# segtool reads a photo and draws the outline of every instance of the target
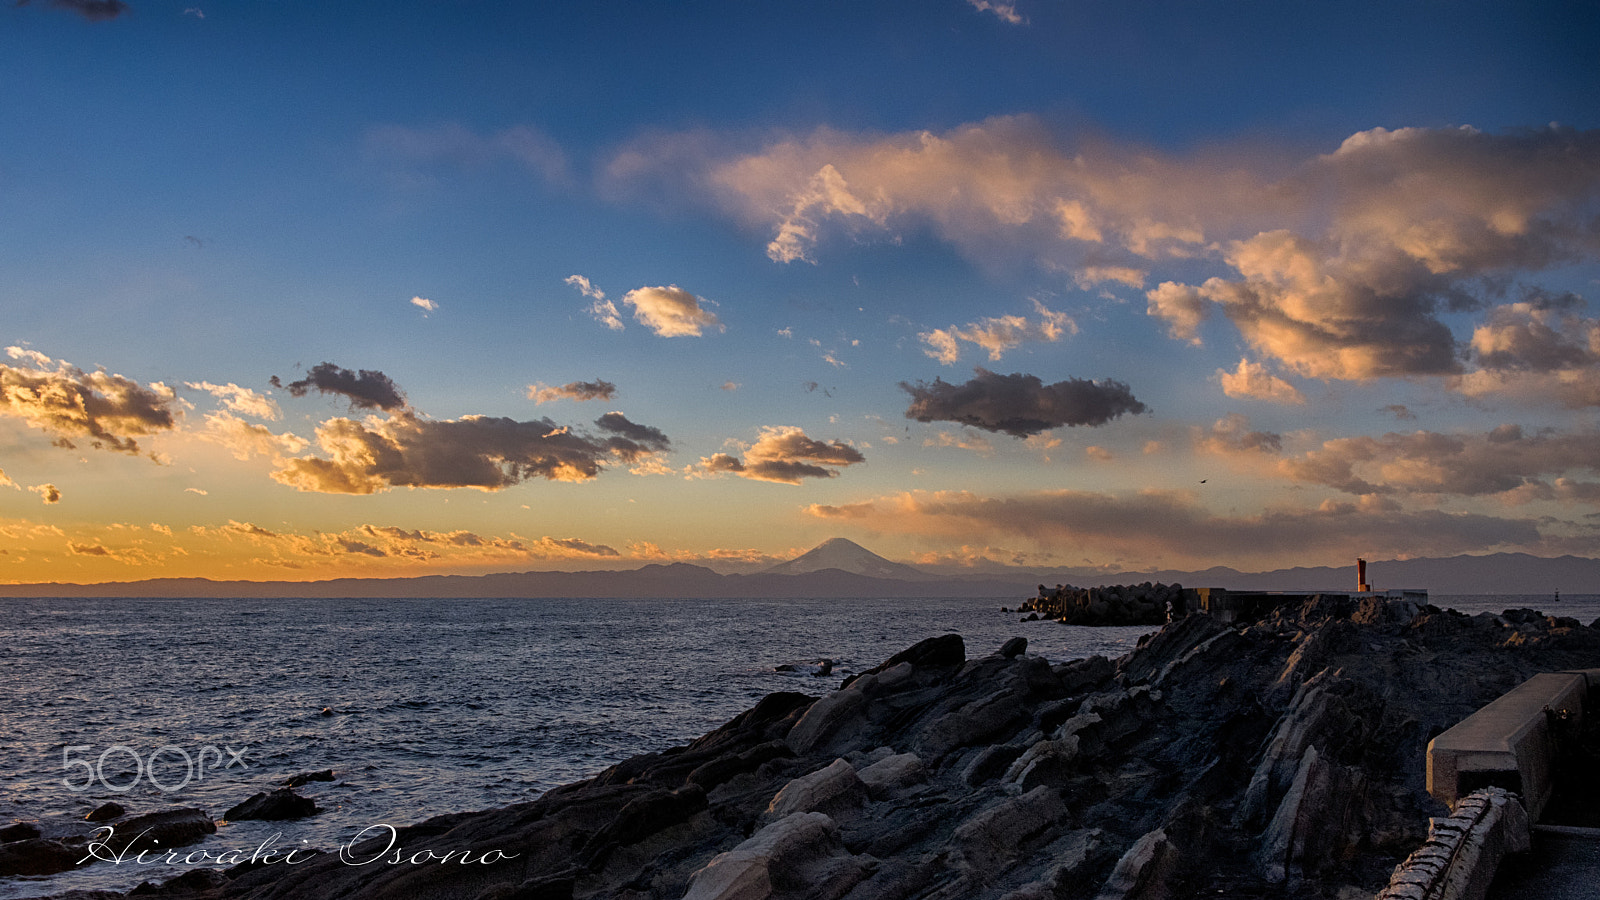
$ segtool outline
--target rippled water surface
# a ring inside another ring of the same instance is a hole
[[[333,768],[338,780],[303,787],[326,811],[298,822],[225,824],[201,848],[254,847],[276,831],[286,844],[335,848],[374,823],[406,824],[436,814],[519,802],[641,752],[678,745],[718,726],[773,690],[820,693],[921,639],[955,630],[966,638],[969,657],[993,652],[1007,637],[1027,636],[1031,651],[1055,660],[1126,653],[1149,628],[1083,628],[1019,621],[998,609],[1018,598],[860,601],[774,600],[0,600],[0,751],[8,763],[0,773],[0,822],[81,816],[104,801],[117,800],[134,812],[193,805],[213,816],[296,773]],[[182,870],[101,862],[54,877],[0,879],[0,897],[23,897],[80,887],[126,888]],[[776,670],[779,665],[834,659],[829,677]],[[221,768],[210,753],[203,769],[186,767],[205,747],[215,747],[226,765],[242,749],[244,762]]]

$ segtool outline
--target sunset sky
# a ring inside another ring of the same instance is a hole
[[[767,3],[205,0],[33,0],[0,8],[0,581],[94,582],[171,576],[282,579],[611,568],[681,560],[749,572],[841,535],[899,561],[926,564],[1264,569],[1498,551],[1600,556],[1600,278],[1600,128],[1593,3],[969,1]]]

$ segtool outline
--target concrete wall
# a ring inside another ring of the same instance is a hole
[[[1589,688],[1588,672],[1566,672],[1537,674],[1431,741],[1427,753],[1427,789],[1432,796],[1451,807],[1462,796],[1479,787],[1495,786],[1514,791],[1524,797],[1528,813],[1536,822],[1550,796],[1555,749],[1546,710],[1566,711],[1581,720]]]

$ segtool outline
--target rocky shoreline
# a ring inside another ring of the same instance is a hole
[[[270,898],[508,898],[910,900],[1232,897],[1367,898],[1383,887],[1392,868],[1427,838],[1428,816],[1447,812],[1423,788],[1426,741],[1537,671],[1600,666],[1600,629],[1524,611],[1474,617],[1400,601],[1327,595],[1232,626],[1199,614],[1176,620],[1115,662],[1099,656],[1057,665],[1027,654],[1021,639],[973,659],[955,634],[922,642],[820,698],[780,692],[687,746],[632,758],[588,779],[507,808],[445,815],[295,861],[196,869],[162,886],[142,886],[127,896]],[[77,900],[123,896],[107,892],[72,892]]]

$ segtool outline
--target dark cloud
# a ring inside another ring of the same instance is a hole
[[[21,417],[30,425],[58,436],[57,445],[73,448],[72,438],[89,438],[93,447],[135,454],[140,451],[133,435],[149,435],[176,427],[175,392],[158,382],[145,387],[125,377],[100,371],[90,373],[32,351],[13,347],[8,350],[12,358],[34,364],[29,368],[0,365],[0,414]]]
[[[507,418],[470,416],[457,420],[430,420],[405,411],[378,423],[336,419],[321,424],[316,435],[325,457],[307,456],[288,460],[272,477],[301,490],[331,493],[369,494],[395,487],[502,489],[532,478],[565,481],[583,481],[595,478],[612,459],[629,463],[667,448],[668,438],[656,429],[632,423],[618,413],[599,420],[611,437],[585,434],[547,419],[522,422]]]
[[[373,370],[361,370],[357,372],[341,368],[330,362],[324,362],[312,368],[304,379],[284,385],[277,376],[272,376],[270,383],[289,392],[294,397],[303,397],[313,389],[325,394],[337,394],[347,397],[353,408],[376,409],[391,412],[405,408],[408,403],[398,386],[384,372]]]
[[[91,22],[108,21],[115,18],[130,10],[129,5],[121,0],[49,0],[48,4],[51,8],[62,9],[75,13]],[[30,0],[17,0],[15,5],[19,7],[30,5]]]
[[[670,439],[661,431],[653,427],[633,423],[620,412],[611,412],[597,419],[595,423],[600,429],[615,435],[605,440],[607,448],[627,463],[656,452],[664,452],[670,449]]]
[[[592,382],[573,382],[557,387],[551,387],[540,384],[531,385],[528,390],[528,397],[539,404],[560,399],[583,401],[598,399],[610,400],[614,397],[617,389],[615,384],[599,379]]]
[[[824,442],[807,437],[800,428],[767,428],[742,460],[732,455],[720,453],[701,460],[701,469],[708,473],[730,473],[746,478],[777,483],[796,484],[807,478],[837,478],[839,469],[865,461],[864,454],[842,442]]]
[[[1600,475],[1600,435],[1590,430],[1566,434],[1548,431],[1529,434],[1516,424],[1506,424],[1477,435],[1459,435],[1422,431],[1326,440],[1320,447],[1279,463],[1280,472],[1296,481],[1319,484],[1352,494],[1420,494],[1472,496],[1500,495],[1510,501],[1558,498],[1575,499],[1583,492],[1558,488],[1551,479],[1575,485],[1560,476],[1579,471]]]
[[[363,542],[340,537],[335,543],[340,550],[349,553],[378,557],[385,557],[389,554],[379,548]]]
[[[923,422],[950,421],[1021,438],[1062,426],[1100,426],[1126,413],[1144,413],[1148,408],[1134,397],[1128,385],[1114,380],[1094,381],[1073,378],[1045,386],[1037,376],[1019,374],[999,375],[977,367],[975,377],[963,385],[953,385],[936,378],[933,383],[899,384],[914,398],[905,416]]]

